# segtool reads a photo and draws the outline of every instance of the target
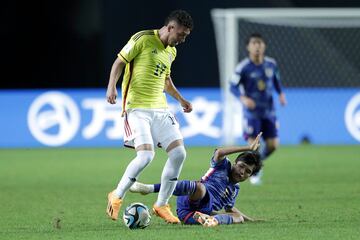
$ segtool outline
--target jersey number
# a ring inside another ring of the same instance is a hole
[[[168,116],[172,124],[172,125],[176,125],[176,120],[174,116],[168,115],[170,116]]]

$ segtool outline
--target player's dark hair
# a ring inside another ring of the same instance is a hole
[[[191,30],[192,30],[194,26],[193,21],[191,15],[187,12],[183,10],[173,10],[166,19],[165,22],[165,26],[168,25],[169,22],[173,20],[177,22],[178,24],[182,25]]]
[[[256,38],[261,39],[265,44],[265,39],[263,37],[260,33],[254,32],[255,33],[251,33],[247,38],[245,42],[245,43],[247,46],[252,38]]]
[[[241,161],[247,164],[248,165],[254,165],[254,168],[252,172],[251,176],[258,173],[261,169],[263,165],[262,161],[260,159],[260,155],[258,151],[247,151],[240,153],[236,159],[235,162],[236,163],[240,161]]]

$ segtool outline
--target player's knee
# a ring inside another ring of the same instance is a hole
[[[269,144],[267,147],[267,149],[268,153],[272,153],[273,152],[277,149],[278,145],[275,143],[271,143],[273,144]]]
[[[180,146],[179,146],[173,149],[169,152],[169,157],[174,159],[176,161],[180,163],[181,163],[185,160],[186,156],[186,151],[184,146],[182,145]]]
[[[205,196],[206,192],[206,188],[203,183],[202,183],[198,181],[197,183],[196,181],[196,185],[198,193],[201,197],[202,198]]]
[[[162,175],[162,179],[173,179],[177,180],[177,178],[178,178],[183,165],[183,163],[186,157],[186,153],[185,149],[183,145],[182,145],[175,148],[168,152],[169,159],[168,160],[165,166],[165,167],[164,171]]]
[[[277,149],[278,145],[278,141],[276,140],[271,140],[273,141],[268,141],[266,145],[267,152],[269,153],[269,154],[273,152]]]
[[[155,155],[155,152],[153,151],[138,151],[137,153],[137,157],[141,163],[144,167],[148,165],[153,159]]]
[[[206,189],[204,185],[200,182],[196,182],[196,189],[194,193],[190,196],[190,199],[194,201],[196,200],[200,200],[200,199],[204,198],[204,197],[206,193]]]
[[[184,147],[185,146],[179,146],[179,148],[180,148],[178,152],[178,156],[181,161],[184,161],[186,158],[186,151]]]

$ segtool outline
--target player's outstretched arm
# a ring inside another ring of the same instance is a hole
[[[233,218],[233,223],[242,223],[247,221],[251,222],[262,221],[262,220],[255,219],[248,216],[243,213],[235,207],[228,209],[225,210],[226,214],[228,214],[232,216]]]
[[[233,224],[242,223],[248,219],[245,220],[244,216],[243,215],[237,208],[233,207],[231,208],[225,209],[225,213],[231,216],[233,220]]]
[[[260,144],[260,138],[262,134],[262,132],[260,132],[257,136],[256,138],[250,145],[246,146],[234,146],[218,148],[215,152],[214,155],[214,161],[219,161],[223,160],[226,156],[231,154],[236,153],[247,151],[255,151],[259,148]]]
[[[109,80],[107,90],[106,96],[107,100],[110,104],[114,104],[116,103],[117,93],[116,85],[119,78],[126,64],[119,58],[117,58],[114,62],[112,66]]]
[[[187,113],[191,112],[192,110],[192,106],[190,102],[184,99],[173,83],[173,82],[170,76],[168,76],[165,81],[165,88],[164,90],[178,101],[181,105],[183,107],[183,111]]]

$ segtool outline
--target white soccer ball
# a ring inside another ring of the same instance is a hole
[[[151,218],[148,207],[145,205],[141,203],[137,202],[138,203],[133,203],[128,206],[125,210],[123,215],[123,219],[126,226],[131,229],[142,229],[147,227],[150,223]]]

